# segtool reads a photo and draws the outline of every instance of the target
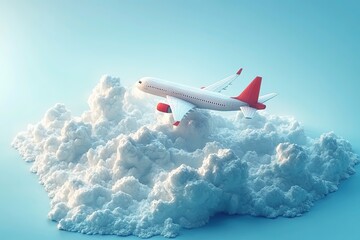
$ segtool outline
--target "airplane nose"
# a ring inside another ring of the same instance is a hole
[[[141,78],[140,78],[136,84],[137,88],[143,91],[147,92],[148,88],[148,85],[152,83],[153,78],[149,77],[143,77]]]
[[[144,86],[145,82],[143,78],[141,80],[140,78],[136,85],[137,88],[141,90],[145,87]]]

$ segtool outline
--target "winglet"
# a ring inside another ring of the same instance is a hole
[[[174,126],[178,126],[180,123],[180,121],[175,121],[177,122],[173,123]]]
[[[237,73],[235,74],[240,75],[243,69],[241,67],[237,72]]]

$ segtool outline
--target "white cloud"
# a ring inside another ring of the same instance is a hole
[[[177,128],[171,125],[169,115],[155,112],[155,104],[153,98],[145,96],[134,89],[126,90],[122,87],[118,78],[103,76],[89,98],[90,110],[77,117],[72,116],[64,105],[58,104],[49,110],[38,124],[28,126],[27,131],[19,133],[12,144],[26,161],[33,161],[32,169],[39,177],[51,199],[50,219],[58,222],[59,229],[90,234],[136,235],[143,238],[158,235],[173,237],[177,235],[181,227],[190,228],[202,226],[216,213],[247,214],[273,218],[279,216],[294,217],[308,211],[315,201],[337,190],[340,181],[354,173],[354,165],[360,161],[348,142],[332,133],[323,134],[317,139],[307,138],[301,125],[294,118],[273,116],[264,114],[258,115],[252,120],[245,120],[240,111],[233,120],[205,111],[194,111]]]

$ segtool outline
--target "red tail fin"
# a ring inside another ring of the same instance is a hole
[[[249,104],[249,106],[258,109],[265,109],[266,106],[264,104],[260,103],[258,103],[259,94],[261,85],[262,78],[258,76],[245,88],[245,89],[239,96],[235,97],[237,99],[241,101]]]

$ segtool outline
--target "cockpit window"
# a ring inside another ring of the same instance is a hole
[[[138,81],[139,84],[142,84],[142,81]]]

